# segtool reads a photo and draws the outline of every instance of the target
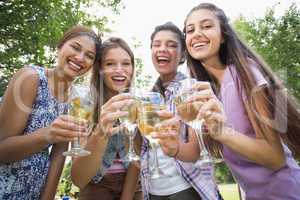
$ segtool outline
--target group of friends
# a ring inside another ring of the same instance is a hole
[[[206,165],[199,167],[194,164],[199,158],[200,149],[195,132],[192,128],[184,124],[176,114],[174,103],[179,81],[191,77],[201,81],[197,86],[200,91],[194,100],[196,103],[205,97],[206,101],[198,106],[198,118],[204,119],[207,145],[213,156],[220,154],[237,182],[244,192],[247,200],[300,200],[300,168],[294,156],[300,153],[300,114],[298,105],[292,95],[288,93],[281,80],[277,77],[257,54],[241,41],[231,26],[223,10],[210,3],[201,3],[190,10],[184,22],[183,32],[171,22],[156,26],[151,36],[151,46],[152,63],[159,76],[151,91],[160,92],[169,108],[159,113],[163,120],[162,125],[175,124],[180,128],[169,131],[162,130],[152,133],[152,137],[158,139],[160,144],[157,154],[161,169],[168,175],[153,180],[149,175],[149,162],[153,152],[149,150],[148,141],[137,132],[135,138],[135,149],[141,157],[139,162],[123,162],[127,150],[124,129],[117,123],[118,119],[127,115],[121,108],[129,104],[133,100],[128,96],[118,92],[131,85],[133,81],[135,60],[134,55],[128,44],[122,38],[112,37],[104,41],[88,27],[78,26],[71,27],[63,36],[57,46],[57,65],[51,69],[40,66],[28,66],[21,69],[13,76],[5,92],[0,108],[0,199],[7,200],[21,199],[28,200],[54,198],[65,160],[62,154],[68,148],[68,143],[78,136],[85,140],[85,149],[92,153],[88,156],[72,158],[71,176],[72,182],[80,188],[78,199],[85,200],[99,199],[110,200],[142,200],[194,200],[198,199],[207,200],[222,199],[214,177],[214,165]],[[96,125],[91,133],[87,133],[86,125],[66,114],[68,107],[68,90],[74,79],[85,74],[91,70],[91,90],[95,101],[93,121]],[[184,74],[177,69],[186,61],[190,74]]]

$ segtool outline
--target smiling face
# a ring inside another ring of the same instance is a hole
[[[116,94],[122,89],[129,86],[133,73],[133,66],[132,64],[130,55],[123,48],[119,47],[115,48],[113,48],[109,49],[102,60],[101,65],[104,76],[104,83],[107,88],[113,93]]]
[[[160,75],[161,77],[168,76],[172,76],[176,75],[177,70],[179,63],[182,58],[183,54],[181,45],[179,39],[177,35],[171,31],[167,30],[163,30],[156,33],[153,39],[151,47],[152,55],[152,61],[155,67],[155,68]]]
[[[185,24],[186,42],[186,46],[189,53],[193,58],[202,62],[214,62],[219,59],[219,52],[220,46],[223,41],[223,38],[219,21],[213,12],[206,9],[200,9],[191,13],[188,17]]]
[[[71,80],[72,80],[76,77],[82,75],[88,71],[92,66],[94,64],[96,53],[95,41],[88,36],[86,36],[82,35],[84,36],[79,36],[72,38],[64,43],[62,47],[58,50],[58,69],[61,74]]]

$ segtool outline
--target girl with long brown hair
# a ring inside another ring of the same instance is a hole
[[[78,157],[73,160],[71,175],[72,180],[76,185],[80,187],[79,199],[85,200],[89,200],[102,198],[106,200],[113,200],[122,199],[126,200],[133,199],[141,199],[141,194],[138,190],[136,194],[136,192],[139,170],[135,164],[124,161],[126,152],[125,145],[126,135],[121,131],[125,130],[117,123],[118,119],[128,114],[127,112],[121,110],[121,108],[129,104],[132,100],[130,96],[119,93],[121,90],[130,86],[134,72],[134,55],[127,43],[120,38],[113,37],[103,42],[100,51],[100,60],[99,65],[93,67],[91,86],[93,89],[95,101],[94,116],[94,123],[98,124],[87,140],[86,149],[90,151],[91,155],[84,157]]]
[[[227,17],[221,9],[210,3],[202,3],[191,10],[187,16],[184,25],[185,40],[187,49],[187,60],[191,75],[201,81],[209,81],[211,86],[199,83],[196,87],[202,92],[197,98],[201,100],[208,99],[199,109],[198,117],[205,119],[206,133],[214,140],[222,144],[221,149],[224,159],[234,176],[245,192],[247,199],[300,199],[300,169],[290,149],[296,153],[300,153],[300,124],[300,115],[296,104],[281,82],[261,59],[248,47],[240,40],[229,24]]]

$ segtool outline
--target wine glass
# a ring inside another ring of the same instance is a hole
[[[75,119],[82,120],[86,121],[88,125],[88,132],[90,132],[92,125],[93,102],[90,90],[90,87],[83,85],[72,85],[70,89],[69,101],[70,105],[69,104],[68,114],[75,118]],[[76,137],[71,143],[71,148],[70,150],[63,153],[64,156],[85,156],[90,155],[90,152],[82,148],[80,142],[80,137]]]
[[[198,113],[198,109],[194,106],[194,102],[189,102],[188,100],[197,94],[198,91],[195,91],[192,87],[194,84],[198,82],[196,79],[190,78],[188,78],[181,81],[180,82],[180,88],[176,97],[175,98],[175,102],[177,113],[180,116],[183,121],[195,130],[200,149],[200,156],[199,160],[194,164],[198,167],[199,167],[205,164],[209,165],[213,163],[213,161],[207,149],[203,140],[203,136],[202,127],[204,120],[205,119],[202,119],[198,120],[197,117]]]
[[[156,92],[143,92],[138,97],[139,101],[138,116],[138,127],[142,135],[148,139],[149,141],[150,147],[153,149],[154,153],[154,165],[153,170],[149,173],[151,174],[151,178],[154,179],[159,178],[165,175],[163,172],[159,167],[157,152],[157,149],[159,145],[158,140],[151,137],[150,133],[154,131],[154,129],[155,125],[160,123],[161,120],[157,113],[157,111],[161,110],[166,109],[165,103],[163,98],[161,94]]]
[[[137,125],[138,101],[135,97],[135,93],[136,91],[131,88],[125,88],[120,91],[120,93],[131,95],[133,98],[133,102],[129,105],[125,106],[120,110],[129,112],[128,113],[128,115],[120,118],[119,119],[121,123],[125,130],[125,134],[128,136],[129,140],[129,147],[128,152],[124,159],[125,161],[129,161],[129,162],[133,161],[137,161],[141,159],[140,158],[136,153],[134,149],[134,136]]]

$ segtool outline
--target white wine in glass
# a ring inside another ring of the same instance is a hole
[[[141,159],[140,158],[136,153],[134,149],[134,141],[133,143],[134,137],[134,133],[136,129],[137,125],[137,116],[138,110],[137,112],[138,107],[138,103],[137,99],[135,99],[134,93],[130,92],[129,88],[127,88],[122,90],[122,93],[129,94],[127,95],[132,95],[133,101],[130,105],[126,106],[125,106],[120,110],[125,111],[127,111],[129,115],[119,118],[120,121],[122,126],[126,129],[125,132],[129,139],[129,147],[128,152],[124,159],[125,161],[129,161],[129,162],[133,161],[137,161]]]
[[[152,179],[156,179],[166,175],[161,170],[159,167],[157,152],[157,149],[159,145],[157,140],[152,138],[150,134],[150,133],[154,131],[154,129],[155,125],[160,123],[161,120],[158,115],[157,111],[167,108],[165,106],[164,100],[161,94],[156,92],[142,92],[139,96],[139,103],[140,101],[138,112],[138,126],[141,133],[141,134],[149,140],[150,145],[154,152],[154,167],[152,171],[150,171],[150,176]]]
[[[177,113],[181,118],[184,122],[194,129],[196,133],[200,149],[200,159],[196,162],[195,166],[200,167],[205,164],[212,164],[212,160],[207,149],[203,140],[202,125],[204,121],[202,118],[202,120],[197,119],[198,111],[197,106],[195,106],[195,102],[190,102],[189,99],[196,95],[198,91],[193,90],[193,85],[197,83],[197,81],[198,80],[189,78],[181,81],[180,82],[181,86],[177,95],[174,100],[176,107]]]
[[[92,117],[93,105],[89,87],[85,86],[75,85],[73,85],[70,90],[70,95],[69,99],[70,105],[69,107],[68,114],[76,119],[85,121],[88,125],[88,130],[89,132],[92,126]],[[90,152],[82,148],[80,144],[80,137],[78,137],[73,141],[71,143],[71,148],[70,150],[63,153],[64,156],[86,156],[90,154]]]

